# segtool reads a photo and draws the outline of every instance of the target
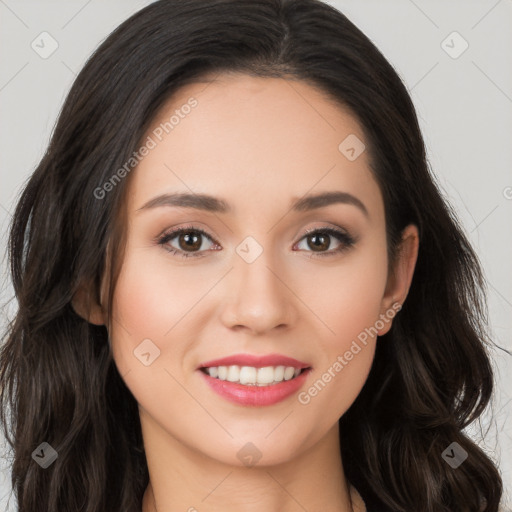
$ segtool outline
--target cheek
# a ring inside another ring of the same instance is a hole
[[[316,338],[319,344],[317,352],[318,362],[311,376],[311,383],[298,398],[299,403],[306,406],[306,414],[318,415],[318,411],[328,411],[322,415],[327,425],[340,417],[351,405],[364,385],[372,364],[375,350],[377,329],[381,328],[381,305],[387,279],[387,261],[384,240],[379,243],[376,236],[370,245],[349,256],[337,267],[326,268],[315,272],[314,287],[315,292],[308,296],[308,303],[313,311],[317,312],[322,324],[322,335]]]
[[[145,340],[150,339],[160,351],[159,359],[155,363],[158,367],[170,356],[171,348],[175,360],[181,360],[177,356],[183,351],[178,340],[184,336],[176,336],[188,319],[188,313],[198,302],[206,291],[204,286],[209,285],[209,280],[191,279],[191,274],[183,271],[183,267],[176,266],[172,267],[160,252],[159,248],[130,250],[128,247],[121,272],[116,286],[113,307],[113,321],[111,338],[113,345],[113,353],[118,366],[126,371],[133,367],[135,361],[133,352]]]
[[[191,279],[191,271],[187,272],[180,266],[169,264],[165,254],[160,253],[159,248],[146,249],[132,248],[128,246],[126,251],[122,269],[117,282],[114,296],[112,332],[111,336],[113,357],[120,374],[138,403],[155,416],[161,415],[160,419],[165,425],[170,416],[176,418],[178,411],[188,411],[185,419],[175,420],[174,430],[183,422],[180,428],[186,429],[191,417],[198,414],[203,420],[200,408],[191,409],[190,396],[181,388],[190,376],[183,371],[190,366],[190,340],[194,338],[195,315],[197,303],[211,285],[211,280]]]
[[[366,381],[372,365],[377,339],[375,325],[379,318],[379,310],[381,295],[376,289],[375,282],[366,276],[365,279],[344,280],[337,294],[333,294],[332,301],[324,305],[329,309],[324,312],[325,323],[329,326],[331,333],[324,328],[325,334],[318,339],[317,361],[306,389],[297,396],[298,401],[304,408],[304,413],[312,419],[317,417],[320,427],[327,428],[339,419],[349,408],[358,396]]]

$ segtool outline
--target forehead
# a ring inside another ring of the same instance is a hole
[[[142,142],[152,146],[133,172],[130,182],[130,210],[134,210],[157,194],[173,192],[206,193],[229,199],[235,210],[268,202],[281,205],[289,202],[289,198],[326,190],[340,190],[363,197],[379,206],[380,192],[370,171],[367,152],[363,152],[353,161],[344,152],[347,139],[359,152],[366,142],[362,129],[355,117],[316,88],[301,81],[278,78],[265,78],[236,74],[224,74],[215,77],[213,81],[207,80],[183,86],[168,100],[155,117]]]

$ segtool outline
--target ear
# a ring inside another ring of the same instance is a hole
[[[382,300],[381,309],[381,314],[384,314],[392,308],[397,312],[398,305],[401,307],[405,301],[411,284],[417,259],[419,244],[419,236],[417,227],[411,224],[404,229],[402,233],[402,239],[398,248],[396,260],[392,271],[388,277],[384,296]],[[384,322],[384,327],[378,331],[379,337],[387,333],[391,327],[392,321]]]
[[[104,308],[93,292],[93,288],[92,284],[82,284],[74,295],[71,303],[73,308],[76,313],[90,323],[97,325],[106,325],[107,320]]]
[[[107,285],[110,274],[110,267],[111,245],[109,240],[107,245],[106,254],[106,267],[102,274],[99,293],[93,280],[82,282],[73,296],[71,303],[74,310],[77,314],[90,323],[97,325],[108,325],[108,317],[107,310],[105,306],[107,302]]]

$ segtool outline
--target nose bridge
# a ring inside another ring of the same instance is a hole
[[[228,286],[232,287],[233,293],[229,293],[230,300],[224,311],[223,318],[227,326],[242,325],[254,331],[263,332],[278,326],[291,324],[293,317],[293,305],[291,299],[292,294],[284,284],[286,280],[285,276],[280,276],[271,248],[265,248],[252,237],[247,237],[236,249],[237,254],[234,255],[234,267],[230,274]]]

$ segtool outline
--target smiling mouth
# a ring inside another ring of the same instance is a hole
[[[247,386],[271,386],[279,384],[283,382],[292,380],[311,368],[312,367],[302,368],[281,365],[262,367],[259,368],[248,366],[229,365],[231,366],[200,367],[200,371],[213,378],[219,380]]]

